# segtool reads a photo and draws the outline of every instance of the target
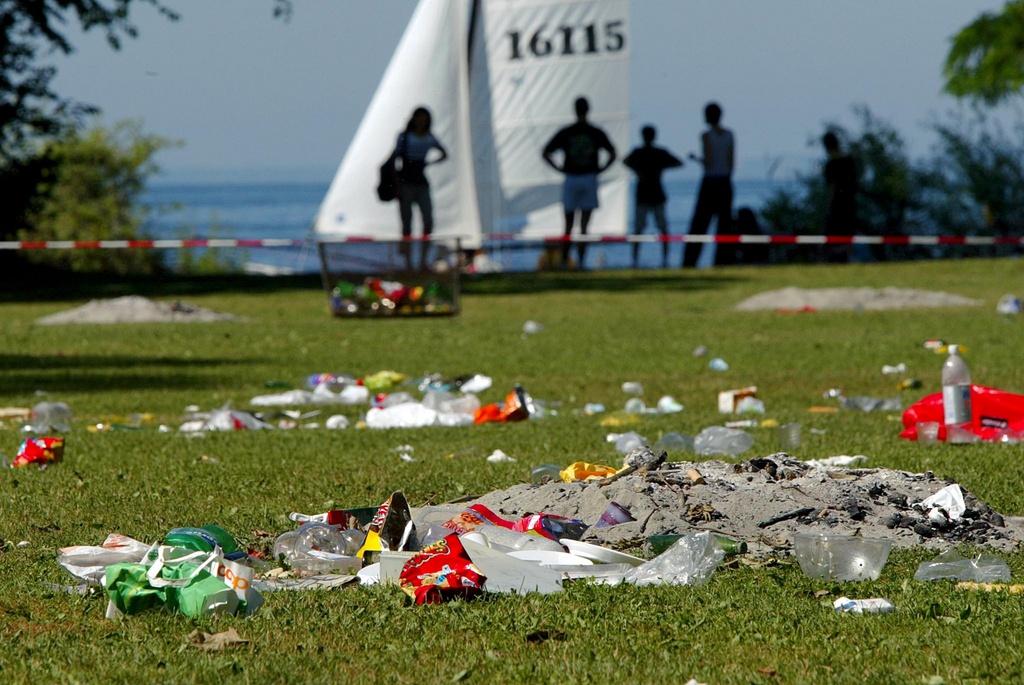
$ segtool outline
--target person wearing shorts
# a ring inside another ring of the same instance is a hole
[[[588,122],[589,102],[582,97],[575,100],[576,123],[559,130],[543,149],[543,159],[553,168],[564,175],[563,194],[562,198],[565,217],[565,239],[562,254],[562,267],[567,268],[571,243],[569,241],[574,226],[576,213],[580,218],[580,233],[586,235],[592,212],[598,208],[598,176],[615,162],[617,153],[606,133]],[[579,268],[583,268],[585,259],[585,243],[578,243],[577,248]],[[554,153],[561,153],[561,164],[555,162]],[[602,150],[606,153],[604,163],[600,160]]]

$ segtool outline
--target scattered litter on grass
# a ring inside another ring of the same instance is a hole
[[[495,449],[486,459],[486,461],[491,464],[515,463],[516,459],[512,458],[500,449]]]
[[[999,582],[1008,583],[1011,578],[1011,572],[1006,562],[992,555],[980,554],[971,558],[964,558],[954,550],[947,550],[931,561],[921,562],[914,576],[915,580],[924,581],[947,579],[985,583]]]
[[[544,328],[543,324],[532,320],[527,320],[523,325],[522,329],[524,337],[542,332]]]
[[[185,433],[216,432],[273,429],[273,426],[261,420],[250,413],[224,407],[210,412],[200,412],[197,407],[194,411],[188,413],[186,421],[179,427],[179,431]]]
[[[623,393],[639,396],[643,394],[644,390],[643,386],[641,383],[633,381],[627,381],[622,383],[621,389]]]
[[[1017,315],[1021,313],[1022,309],[1022,303],[1019,297],[1012,294],[1006,294],[1000,298],[997,304],[996,311],[1002,315]]]
[[[709,370],[719,372],[724,372],[729,370],[730,366],[724,359],[716,357],[710,360],[708,366]]]
[[[889,287],[879,289],[869,288],[831,288],[809,289],[788,287],[781,289],[763,292],[743,300],[735,308],[741,311],[772,311],[781,309],[797,311],[806,308],[814,310],[889,310],[920,308],[974,306],[981,304],[978,300],[943,292]]]
[[[829,581],[848,581],[877,580],[888,558],[892,543],[891,539],[818,532],[802,532],[794,535],[793,544],[794,553],[803,572],[809,577]],[[780,515],[759,524],[763,527],[812,513],[804,507],[784,515]]]
[[[76,308],[42,317],[35,322],[39,325],[95,324],[140,323],[184,323],[226,321],[236,320],[236,316],[220,313],[180,301],[168,302],[157,302],[141,296],[125,296],[111,299],[96,299]]]
[[[848,468],[860,465],[866,463],[869,459],[864,455],[838,455],[826,458],[807,460],[805,463],[810,466],[823,469],[832,468]]]
[[[63,402],[54,402],[44,401],[36,404],[31,410],[28,423],[22,428],[23,432],[41,434],[53,432],[63,433],[71,431],[72,412],[69,406]]]
[[[198,629],[189,634],[188,639],[190,645],[202,651],[222,651],[229,648],[245,646],[249,644],[249,640],[245,639],[240,636],[235,628],[231,628],[227,630],[213,634],[198,630]]]
[[[712,426],[702,430],[694,439],[694,449],[697,454],[703,456],[711,456],[720,455],[737,456],[750,449],[753,445],[753,437],[741,430],[717,426]]]
[[[851,599],[847,597],[840,597],[833,602],[833,606],[836,613],[864,614],[873,614],[890,613],[894,611],[895,607],[887,600],[882,598],[860,599]]]
[[[327,418],[325,422],[325,428],[332,430],[339,430],[346,429],[350,423],[348,418],[343,415],[332,415]]]
[[[646,438],[633,431],[620,434],[618,433],[609,433],[606,437],[606,442],[614,444],[616,450],[624,455],[637,448],[648,444]]]
[[[583,408],[583,414],[588,416],[593,415],[604,413],[606,409],[604,404],[596,403],[586,403]]]
[[[852,397],[840,397],[840,404],[845,409],[859,411],[867,413],[872,412],[892,412],[901,411],[903,407],[901,399],[897,397],[889,398],[880,398],[865,396],[854,396]]]
[[[907,367],[906,363],[901,362],[895,365],[883,365],[881,371],[882,375],[899,375],[907,373]]]
[[[657,404],[657,411],[661,414],[669,414],[682,412],[684,410],[684,406],[677,401],[671,396],[666,395],[660,398]]]
[[[692,352],[692,357],[698,358],[706,356],[709,352],[708,348],[703,345],[697,345]]]
[[[719,412],[726,414],[736,413],[740,402],[747,397],[756,397],[758,390],[757,386],[747,386],[747,387],[722,391],[718,393],[717,403]]]
[[[23,441],[19,447],[15,458],[12,464],[13,469],[35,464],[42,468],[61,461],[64,455],[65,441],[63,437],[45,436],[47,437],[30,438]]]

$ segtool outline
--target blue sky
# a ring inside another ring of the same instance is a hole
[[[271,19],[271,0],[164,0],[183,14],[181,22],[168,23],[147,7],[140,7],[137,18],[142,35],[115,54],[97,34],[80,37],[76,54],[59,61],[58,90],[102,107],[105,121],[140,117],[148,130],[181,141],[183,145],[162,155],[161,164],[176,175],[231,174],[243,169],[246,176],[326,180],[340,160],[413,9],[415,0],[295,0],[295,14],[289,24]],[[773,160],[782,159],[786,171],[818,154],[807,142],[828,120],[849,120],[850,105],[862,102],[903,130],[914,153],[925,154],[932,139],[923,126],[933,117],[958,105],[941,94],[941,66],[951,35],[980,12],[1001,7],[1001,0],[632,0],[632,115],[636,124],[657,123],[664,143],[684,153],[696,146],[703,102],[713,98],[725,105],[725,123],[737,132],[741,176],[758,177]]]

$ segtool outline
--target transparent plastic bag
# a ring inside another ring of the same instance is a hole
[[[954,550],[947,550],[931,561],[921,562],[914,576],[915,580],[926,581],[945,579],[954,579],[960,581],[971,581],[984,583],[999,582],[1008,583],[1011,578],[1011,573],[1007,564],[1001,559],[992,555],[983,554],[970,558],[964,558]]]
[[[709,532],[685,534],[663,553],[655,558],[627,572],[625,578],[626,582],[638,585],[700,585],[707,581],[724,557],[724,553]]]

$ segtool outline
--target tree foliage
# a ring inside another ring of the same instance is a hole
[[[158,0],[0,0],[0,163],[24,152],[26,146],[37,136],[57,135],[81,120],[83,116],[96,110],[92,107],[61,96],[51,88],[57,69],[44,61],[52,53],[69,54],[74,50],[68,36],[68,26],[74,22],[84,31],[101,30],[112,48],[119,49],[126,38],[133,38],[139,33],[132,19],[132,8],[137,5],[150,5],[172,20],[178,16]]]
[[[874,233],[903,230],[913,212],[920,207],[918,174],[907,154],[904,140],[897,130],[863,106],[853,108],[858,124],[853,130],[836,123],[827,123],[825,129],[839,136],[845,150],[856,160],[859,176],[858,218],[863,232]],[[821,172],[798,174],[799,191],[781,190],[768,200],[761,211],[769,226],[778,231],[809,234],[820,233],[827,207],[827,191]],[[816,137],[811,143],[819,144]]]
[[[143,133],[138,122],[126,122],[109,129],[95,128],[82,132],[74,130],[48,141],[43,147],[34,170],[37,181],[32,203],[24,210],[25,225],[32,228],[21,229],[18,238],[25,240],[133,239],[140,235],[147,216],[140,199],[149,176],[156,170],[154,155],[169,144],[166,140]],[[160,262],[154,254],[137,251],[49,251],[27,254],[35,262],[81,271],[146,272],[154,270]]]
[[[945,88],[953,96],[970,98],[989,104],[997,103],[1019,93],[1024,86],[1024,0],[1009,0],[1000,12],[982,14],[955,35],[945,63],[944,72],[946,81]]]

